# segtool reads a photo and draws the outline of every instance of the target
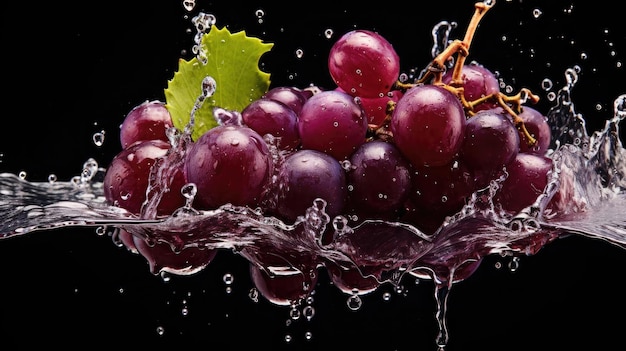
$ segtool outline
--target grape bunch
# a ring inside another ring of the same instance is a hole
[[[475,61],[465,62],[470,40],[453,42],[433,60],[425,74],[410,83],[400,82],[400,60],[393,46],[379,33],[363,29],[347,32],[335,42],[328,55],[328,71],[336,85],[330,88],[283,86],[272,87],[264,95],[191,142],[178,167],[172,171],[156,209],[156,216],[165,216],[190,203],[183,193],[192,183],[195,188],[192,207],[198,210],[211,210],[227,204],[261,209],[266,216],[273,216],[287,223],[295,223],[317,199],[324,199],[329,218],[342,215],[356,224],[369,218],[408,223],[430,235],[435,235],[445,218],[458,212],[475,192],[490,186],[495,179],[502,180],[493,201],[498,210],[514,215],[532,204],[546,187],[553,164],[548,155],[551,137],[546,116],[524,103],[537,98],[526,89],[515,96],[503,95],[496,75]],[[129,112],[120,128],[122,151],[113,158],[104,179],[105,196],[111,205],[118,206],[140,217],[145,215],[148,185],[154,174],[154,167],[164,155],[172,151],[174,128],[165,104],[159,101],[146,101]],[[317,280],[316,269],[325,265],[334,284],[346,292],[371,292],[378,285],[374,278],[361,276],[357,269],[346,271],[329,262],[318,262],[309,256],[302,274],[280,274],[272,276],[251,262],[251,275],[259,291],[275,304],[289,304],[307,295]],[[212,260],[216,251],[201,247],[187,247],[176,252],[164,243],[151,244],[122,230],[120,235],[126,247],[147,257],[153,273],[164,271],[189,274],[200,270]],[[333,242],[333,228],[327,228],[323,242]],[[454,67],[446,67],[451,57],[458,54]],[[474,21],[467,33],[476,30]]]

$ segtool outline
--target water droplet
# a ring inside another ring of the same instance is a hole
[[[101,236],[106,234],[106,227],[102,226],[98,227],[97,226],[96,231],[95,229],[97,235]]]
[[[520,258],[516,256],[512,258],[508,263],[508,267],[511,272],[515,272],[519,267],[519,264]]]
[[[360,296],[356,294],[354,294],[349,296],[346,302],[349,309],[353,311],[356,311],[360,309],[362,305],[362,300]]]
[[[226,285],[230,285],[232,284],[234,280],[234,276],[230,273],[227,273],[223,275],[223,281]]]
[[[314,307],[310,306],[305,306],[302,312],[307,320],[308,321],[312,320],[315,314],[315,310]]]
[[[93,134],[92,139],[95,145],[99,147],[103,145],[104,144],[105,136],[105,131],[103,130],[99,132]]]
[[[546,78],[541,82],[541,87],[546,91],[547,91],[551,90],[553,86],[553,82],[550,79]]]
[[[185,9],[185,10],[190,12],[191,11],[195,8],[196,3],[195,0],[183,0],[183,6]]]
[[[538,18],[542,15],[542,11],[539,9],[534,9],[532,12],[534,18]]]
[[[257,18],[259,24],[263,23],[264,20],[263,19],[265,15],[265,14],[264,10],[260,9],[259,9],[255,11],[255,14]]]
[[[383,300],[385,301],[389,301],[391,298],[391,293],[388,292],[384,292],[382,296]]]
[[[331,39],[334,33],[335,32],[331,29],[329,28],[324,31],[324,35],[327,39]]]
[[[256,303],[259,302],[259,291],[255,288],[251,288],[249,291],[248,296],[252,301]]]
[[[305,333],[305,339],[307,340],[311,340],[313,336],[312,332],[308,331],[306,332]]]
[[[48,182],[51,184],[55,183],[57,180],[57,176],[54,174],[50,174],[48,177]]]
[[[299,59],[303,57],[304,52],[303,50],[299,48],[300,49],[297,49],[295,53],[297,58],[299,58]]]
[[[159,325],[156,329],[157,334],[160,336],[162,336],[163,335],[165,331],[164,327],[160,326]]]

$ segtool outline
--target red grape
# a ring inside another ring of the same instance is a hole
[[[164,103],[157,100],[152,101],[146,101],[141,104],[136,106],[128,113],[120,126],[120,141],[123,148],[126,148],[135,142],[141,140],[151,140],[155,139],[167,141],[166,129],[173,127],[171,116]]]
[[[499,81],[493,73],[483,66],[476,63],[463,65],[461,72],[461,78],[464,98],[469,102],[473,101],[486,96],[499,93],[500,89]],[[497,101],[490,101],[479,104],[474,107],[475,112],[486,109],[490,109],[497,106]],[[444,73],[442,80],[444,84],[452,84],[453,70],[449,70]]]
[[[276,100],[266,99],[257,99],[244,108],[241,113],[244,124],[254,130],[262,136],[269,134],[279,138],[278,147],[284,150],[297,148],[300,144],[300,139],[298,129],[298,117],[295,111],[285,104]]]
[[[501,188],[494,198],[494,201],[501,206],[504,210],[516,213],[533,204],[538,197],[544,190],[548,182],[548,172],[552,171],[553,163],[552,159],[541,155],[525,153],[518,153],[514,159],[506,165],[507,177],[503,182]]]
[[[341,213],[344,209],[347,197],[346,177],[345,172],[338,161],[329,155],[319,151],[307,149],[303,149],[295,152],[286,157],[279,172],[278,179],[278,198],[276,211],[284,220],[293,221],[299,216],[305,214],[307,208],[311,207],[315,199],[320,198],[327,202],[326,212],[331,218]]]
[[[464,140],[460,150],[460,156],[463,161],[474,173],[478,178],[481,187],[487,184],[497,172],[513,159],[518,152],[520,145],[519,133],[509,118],[496,110],[493,109],[489,110],[484,110],[479,112],[467,120],[466,124]]]
[[[333,284],[341,291],[350,295],[354,294],[363,295],[375,291],[381,284],[374,276],[364,276],[358,268],[353,265],[349,267],[343,267],[336,263],[329,261],[325,265],[330,278]]]
[[[372,216],[378,216],[398,211],[402,208],[405,200],[408,196],[411,187],[409,163],[392,143],[380,140],[374,140],[361,145],[350,158],[351,168],[347,175],[347,179],[349,192],[350,206],[356,209],[358,213],[368,214]]]
[[[280,274],[271,275],[266,271],[255,264],[250,263],[250,270],[251,278],[255,286],[263,297],[274,304],[288,306],[297,304],[311,293],[315,287],[318,279],[318,273],[315,268],[301,271],[293,268],[290,268]]]
[[[419,209],[423,209],[430,213],[436,213],[442,215],[451,215],[460,210],[475,189],[474,179],[471,170],[464,164],[466,163],[455,160],[446,165],[431,167],[415,167],[415,172],[411,175],[412,185],[412,191],[410,197],[413,202]]]
[[[462,144],[466,120],[462,104],[454,94],[444,88],[434,85],[418,85],[407,90],[397,103],[391,119],[390,129],[393,134],[393,141],[413,166],[438,166],[450,163],[458,152]]]
[[[156,274],[163,272],[181,275],[188,275],[196,273],[205,268],[215,257],[217,253],[218,249],[212,249],[202,246],[185,247],[179,251],[175,251],[169,243],[159,242],[150,244],[145,240],[139,237],[133,236],[133,241],[136,248],[141,255],[147,260],[151,273]]]
[[[524,123],[525,127],[532,137],[536,139],[537,143],[533,146],[529,145],[525,136],[521,134],[520,143],[520,152],[534,153],[542,155],[546,154],[550,146],[551,140],[551,129],[548,123],[546,116],[534,108],[527,106],[522,106],[522,112],[518,114],[518,115]]]
[[[192,144],[187,153],[184,168],[187,181],[196,185],[197,193],[194,204],[202,208],[216,208],[225,204],[256,206],[261,200],[264,189],[267,185],[273,166],[268,146],[260,135],[249,127],[234,125],[220,125],[207,131]]]
[[[368,128],[367,120],[360,106],[355,102],[353,97],[341,91],[331,90],[318,93],[310,97],[304,105],[299,116],[299,131],[302,148],[317,150],[324,152],[339,160],[345,160],[359,146],[365,142]]]
[[[283,103],[289,107],[297,114],[299,114],[301,110],[303,105],[310,96],[312,95],[310,91],[306,91],[295,87],[287,86],[279,86],[271,89],[266,92],[261,98],[268,99],[278,101]]]
[[[103,183],[105,197],[109,203],[123,208],[134,214],[140,214],[143,204],[146,200],[146,190],[148,186],[151,169],[157,158],[164,157],[171,147],[170,143],[160,140],[137,141],[120,152],[113,158],[106,171]],[[171,180],[170,190],[164,193],[157,207],[157,214],[168,215],[185,204],[185,199],[180,191],[186,182],[181,168]]]
[[[328,66],[330,74],[337,86],[352,96],[371,98],[382,97],[389,91],[398,79],[400,67],[398,55],[391,44],[382,36],[376,32],[365,30],[354,30],[346,33],[335,42],[329,51]]]

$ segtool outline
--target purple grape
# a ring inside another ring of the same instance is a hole
[[[338,160],[347,159],[359,146],[365,142],[368,128],[367,120],[360,106],[355,102],[353,97],[341,91],[331,90],[318,93],[310,97],[304,105],[299,116],[299,132],[302,148],[323,151]]]
[[[283,103],[276,100],[266,99],[257,99],[244,108],[241,113],[242,118],[245,125],[256,131],[259,135],[263,136],[269,134],[279,138],[278,147],[283,150],[296,149],[300,144],[300,139],[298,129],[298,117],[295,111]]]
[[[552,171],[553,161],[549,158],[541,155],[526,153],[518,153],[514,159],[506,165],[506,170],[508,174],[507,178],[503,181],[502,186],[494,198],[494,202],[500,205],[504,210],[517,213],[526,207],[532,205],[537,198],[544,190],[548,182],[548,172]]]
[[[281,274],[271,275],[265,270],[254,264],[250,263],[250,275],[253,283],[262,296],[275,305],[288,306],[300,303],[304,299],[313,291],[318,279],[318,274],[315,267],[304,271],[300,271],[295,269],[288,270],[288,274]]]
[[[328,64],[329,72],[335,83],[349,95],[370,98],[382,97],[389,92],[398,79],[400,69],[399,58],[393,46],[382,36],[376,32],[365,30],[354,30],[346,33],[335,42],[329,52]]]
[[[268,99],[278,101],[283,103],[289,107],[298,115],[307,99],[313,94],[309,91],[305,91],[295,87],[289,86],[279,86],[271,89],[264,94],[261,98]]]
[[[203,209],[213,209],[228,203],[241,206],[255,206],[259,204],[265,188],[268,184],[273,165],[268,146],[260,135],[249,127],[232,125],[220,125],[207,131],[190,147],[186,156],[184,169],[187,181],[196,185],[197,193],[194,204]]]
[[[446,165],[429,167],[424,166],[420,167],[415,167],[415,172],[411,174],[412,188],[410,198],[417,208],[421,209],[442,218],[447,215],[451,215],[461,209],[476,188],[474,182],[473,174],[464,162],[456,159]]]
[[[472,170],[479,180],[477,181],[481,187],[487,184],[494,176],[498,172],[515,157],[519,149],[520,142],[519,133],[508,116],[498,112],[498,110],[491,109],[481,111],[476,114],[467,120],[466,124],[464,140],[460,150],[460,156],[464,163]]]
[[[471,102],[486,96],[499,93],[500,89],[499,81],[493,73],[483,66],[476,63],[463,65],[461,72],[461,78],[464,98],[469,102]],[[488,101],[480,104],[474,107],[474,113],[482,110],[494,108],[498,105],[496,101]],[[446,84],[452,83],[453,70],[448,70],[443,74],[442,81]]]
[[[107,169],[103,182],[103,189],[105,197],[110,204],[121,207],[134,214],[140,214],[143,204],[146,200],[146,191],[148,187],[150,171],[157,158],[164,157],[172,145],[162,140],[146,140],[136,142],[119,152],[112,160]],[[157,207],[157,213],[161,215],[168,215],[185,204],[185,199],[179,191],[186,183],[182,168],[180,169],[171,181],[170,190],[164,193]]]
[[[313,205],[315,199],[320,198],[327,202],[326,212],[331,218],[341,213],[345,206],[347,199],[346,173],[338,161],[328,154],[319,151],[308,149],[302,149],[287,156],[282,165],[277,179],[278,189],[277,214],[284,220],[292,222],[296,220],[298,216],[305,215],[306,210]]]
[[[351,168],[347,175],[350,207],[356,210],[356,212],[371,216],[378,216],[398,211],[402,208],[411,188],[410,171],[409,164],[394,144],[380,140],[374,140],[361,145],[350,158]]]
[[[522,112],[518,114],[524,123],[525,127],[532,137],[536,139],[537,143],[533,146],[529,145],[525,136],[521,134],[520,143],[520,152],[540,154],[541,155],[545,155],[550,146],[551,140],[551,129],[548,123],[546,116],[534,108],[527,106],[522,106]]]
[[[120,126],[120,140],[122,148],[126,148],[137,141],[144,140],[159,140],[168,141],[166,130],[173,126],[171,116],[164,103],[157,100],[152,101],[146,101],[141,104],[136,106],[128,113]]]
[[[148,261],[150,272],[155,275],[164,272],[180,275],[190,275],[201,271],[214,259],[218,251],[217,249],[211,249],[204,246],[196,246],[186,247],[178,251],[174,251],[169,243],[161,242],[150,244],[142,238],[133,235],[133,242],[138,252]]]
[[[418,85],[407,90],[397,103],[391,119],[390,129],[393,134],[393,141],[400,150],[413,166],[419,167],[424,166],[440,166],[450,163],[460,149],[463,139],[466,120],[462,104],[454,94],[442,87],[433,85]]]
[[[352,295],[353,294],[364,295],[375,291],[381,284],[374,276],[364,276],[356,266],[352,265],[349,267],[343,267],[336,263],[331,261],[325,262],[325,267],[330,278],[335,287],[344,293]]]

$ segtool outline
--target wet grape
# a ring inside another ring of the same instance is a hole
[[[260,135],[249,127],[230,125],[220,125],[204,133],[189,149],[186,157],[184,170],[187,181],[197,186],[197,195],[194,203],[200,208],[212,209],[228,203],[235,205],[245,205],[254,206],[261,202],[263,192],[268,184],[270,175],[273,167],[268,146]]]
[[[394,142],[407,159],[415,166],[440,166],[450,162],[460,149],[463,140],[465,125],[465,114],[462,105],[454,94],[442,87],[433,85],[418,85],[409,89],[398,102],[392,116],[390,126]]]
[[[171,147],[170,143],[160,140],[148,140],[136,142],[119,152],[110,162],[103,180],[104,194],[109,203],[123,208],[134,214],[139,215],[146,200],[146,189],[148,188],[150,172],[157,159],[165,156]],[[182,168],[174,173],[174,177],[170,180],[169,191],[164,192],[157,208],[158,215],[168,215],[186,203],[180,190],[186,182]]]
[[[278,198],[276,212],[282,218],[288,221],[295,221],[297,217],[304,214],[317,198],[324,199],[327,203],[326,212],[332,217],[341,213],[345,208],[347,197],[346,174],[338,161],[329,155],[319,151],[307,149],[303,149],[290,154],[283,163],[278,176]]]
[[[367,120],[360,106],[355,102],[353,97],[341,91],[331,90],[321,92],[310,97],[304,105],[299,116],[299,132],[301,140],[302,148],[323,151],[338,160],[343,160],[349,157],[359,146],[365,142],[368,127]]]
[[[297,148],[300,144],[300,140],[298,128],[298,117],[295,111],[287,105],[276,100],[268,99],[257,99],[244,108],[241,113],[242,118],[245,125],[256,131],[259,135],[263,136],[269,134],[279,139],[278,142],[278,147],[284,150]]]
[[[169,141],[165,131],[173,126],[172,118],[164,103],[157,100],[146,101],[134,107],[125,117],[120,127],[120,140],[122,148],[126,148],[137,141],[144,140],[158,140]]]
[[[382,36],[376,32],[365,30],[354,30],[346,33],[335,42],[329,51],[328,66],[329,72],[337,86],[350,95],[369,98],[381,97],[391,90],[394,84],[398,80],[400,67],[399,57],[391,44]]]

